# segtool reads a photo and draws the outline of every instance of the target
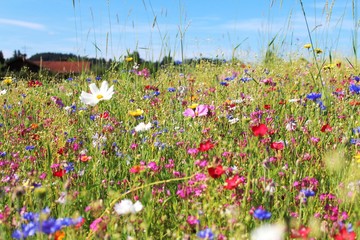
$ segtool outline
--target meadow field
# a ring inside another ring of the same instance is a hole
[[[328,63],[318,69],[314,63],[303,60],[265,64],[250,65],[235,61],[216,64],[201,61],[195,65],[172,64],[151,75],[144,69],[122,69],[132,64],[130,58],[126,64],[111,68],[104,76],[80,76],[53,83],[40,80],[7,78],[2,79],[1,138],[1,162],[0,238],[5,239],[220,239],[250,239],[279,239],[355,239],[360,225],[358,198],[360,187],[359,121],[360,89],[358,70],[347,61]]]
[[[0,82],[0,180],[0,239],[184,239],[231,239],[242,240],[321,239],[354,240],[360,232],[360,76],[355,40],[353,56],[337,57],[325,50],[326,46],[315,47],[309,30],[309,42],[300,48],[309,53],[305,56],[297,55],[290,59],[282,58],[270,43],[266,54],[255,62],[235,58],[215,61],[205,59],[187,63],[179,61],[164,64],[156,72],[136,63],[134,57],[126,56],[120,61],[114,61],[102,76],[90,72],[75,76],[51,79],[46,75],[18,75],[9,72]]]

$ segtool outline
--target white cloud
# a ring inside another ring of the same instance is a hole
[[[19,20],[9,19],[0,18],[0,25],[8,25],[21,27],[30,29],[35,30],[45,30],[45,26],[41,24],[31,22],[23,21]]]

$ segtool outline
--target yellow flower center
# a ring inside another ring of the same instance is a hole
[[[99,94],[95,97],[98,99],[99,99],[99,100],[103,98],[103,95]]]

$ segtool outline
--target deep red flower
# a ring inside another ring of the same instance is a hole
[[[279,150],[283,150],[284,148],[284,143],[282,142],[272,142],[270,146],[272,149]]]
[[[240,183],[244,183],[245,182],[245,178],[244,177],[240,177],[237,175],[236,175],[233,177],[225,180],[226,184],[224,188],[230,190],[237,188]]]
[[[291,229],[291,233],[290,238],[299,239],[297,238],[308,239],[308,236],[311,230],[310,228],[303,226],[302,226],[298,229]]]
[[[208,141],[207,141],[204,143],[200,143],[200,145],[198,149],[200,152],[205,152],[213,148],[214,147],[214,143],[213,145],[209,139]]]
[[[264,124],[260,124],[256,126],[252,126],[251,128],[253,132],[254,136],[258,136],[262,137],[263,136],[267,133],[268,129],[266,125]]]
[[[66,170],[64,169],[57,169],[59,170],[54,170],[53,172],[53,176],[58,177],[62,178],[61,177],[66,173]]]
[[[326,124],[322,126],[321,131],[322,132],[331,132],[332,131],[332,127],[328,124]]]
[[[339,233],[336,235],[334,237],[335,240],[355,240],[356,238],[356,233],[352,231],[350,232],[349,233],[346,227],[342,227]]]
[[[28,81],[28,87],[37,87],[42,86],[42,83],[40,81],[36,80],[32,80]]]
[[[105,111],[105,112],[100,114],[100,118],[107,119],[109,118],[109,112]]]
[[[264,107],[264,109],[268,110],[271,109],[271,105],[267,104],[265,104]]]
[[[215,179],[220,177],[225,171],[221,165],[220,165],[216,167],[210,167],[208,168],[208,172],[211,177]]]

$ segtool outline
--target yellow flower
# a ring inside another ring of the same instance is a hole
[[[334,68],[336,65],[337,64],[331,63],[333,64],[328,64],[324,65],[323,69],[325,70],[329,70]]]
[[[4,84],[9,85],[11,84],[13,80],[12,81],[12,77],[4,77],[3,80],[4,78],[3,82]]]
[[[314,50],[316,54],[321,54],[323,52],[322,49],[318,48],[314,49]]]
[[[187,106],[191,109],[196,109],[196,108],[199,104],[194,103],[189,106]]]
[[[144,112],[144,111],[140,109],[137,109],[133,111],[131,109],[128,113],[128,114],[134,117],[138,117],[142,115]]]
[[[354,156],[354,160],[355,159],[357,163],[360,163],[360,153],[358,153]]]
[[[303,46],[303,47],[307,49],[310,49],[312,45],[309,43],[308,43]]]
[[[133,57],[126,57],[125,60],[126,62],[130,62],[133,61]]]

